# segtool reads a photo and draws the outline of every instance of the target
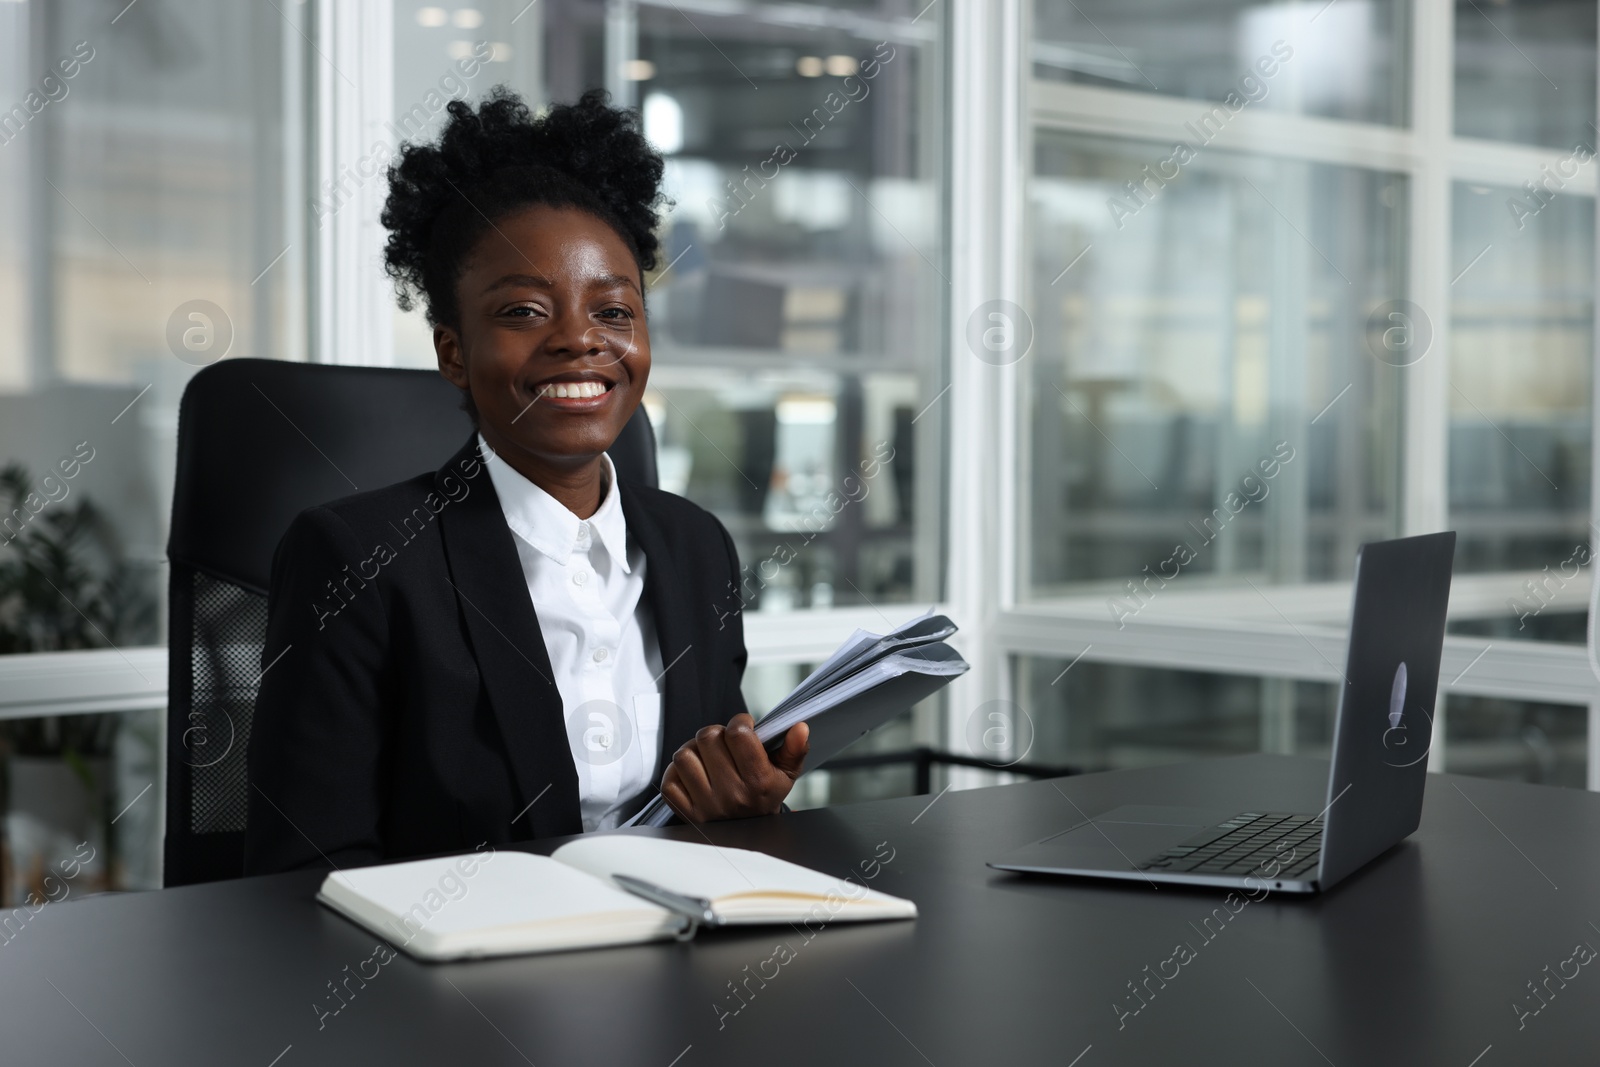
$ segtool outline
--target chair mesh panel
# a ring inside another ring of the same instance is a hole
[[[193,576],[192,689],[188,724],[182,742],[183,758],[189,766],[191,792],[189,818],[190,831],[197,834],[245,830],[248,805],[247,753],[267,622],[267,600],[240,587],[197,572]]]

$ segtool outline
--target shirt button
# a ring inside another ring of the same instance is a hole
[[[598,663],[606,662],[609,654],[607,649],[603,648],[598,648],[593,654],[593,660]]]
[[[586,583],[588,576],[588,572],[584,571],[578,571],[573,574],[572,581],[580,587]]]

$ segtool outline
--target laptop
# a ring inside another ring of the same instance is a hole
[[[999,870],[1142,882],[1316,893],[1330,888],[1411,834],[1420,822],[1455,543],[1454,531],[1362,545],[1357,558],[1348,652],[1335,727],[1325,804],[1321,812],[1284,812],[1258,807],[1243,811],[1148,805],[1121,806],[988,863]]]

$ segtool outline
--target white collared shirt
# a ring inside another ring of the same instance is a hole
[[[612,461],[604,456],[608,488],[598,510],[585,521],[495,455],[480,433],[478,443],[515,543],[563,704],[567,732],[579,780],[582,821],[585,832],[617,826],[624,803],[656,782],[661,728],[659,647],[650,611],[641,605],[646,560],[642,551],[629,539]]]

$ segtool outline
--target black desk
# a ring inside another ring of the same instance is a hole
[[[1321,899],[1266,898],[1206,927],[1222,893],[1131,885],[1122,888],[1000,874],[982,861],[1070,824],[1076,816],[1058,788],[1092,814],[1129,802],[1320,809],[1326,769],[1312,760],[1256,756],[1086,777],[872,803],[707,828],[717,843],[754,847],[844,876],[893,849],[871,885],[918,901],[917,922],[827,928],[808,942],[787,927],[716,933],[696,942],[451,965],[392,960],[337,1014],[318,1020],[328,985],[373,956],[374,938],[312,902],[319,875],[289,875],[46,906],[0,953],[0,1062],[49,1065],[308,1064],[766,1065],[955,1064],[1382,1064],[1501,1065],[1591,1063],[1600,1057],[1600,963],[1586,965],[1520,1026],[1513,1004],[1533,1005],[1528,986],[1565,966],[1578,941],[1600,946],[1600,796],[1573,791],[1433,775],[1420,833]],[[1129,985],[1163,969],[1180,941],[1194,954],[1135,1016]],[[736,1015],[729,984],[776,971]],[[792,947],[787,962],[769,962],[779,941]]]

